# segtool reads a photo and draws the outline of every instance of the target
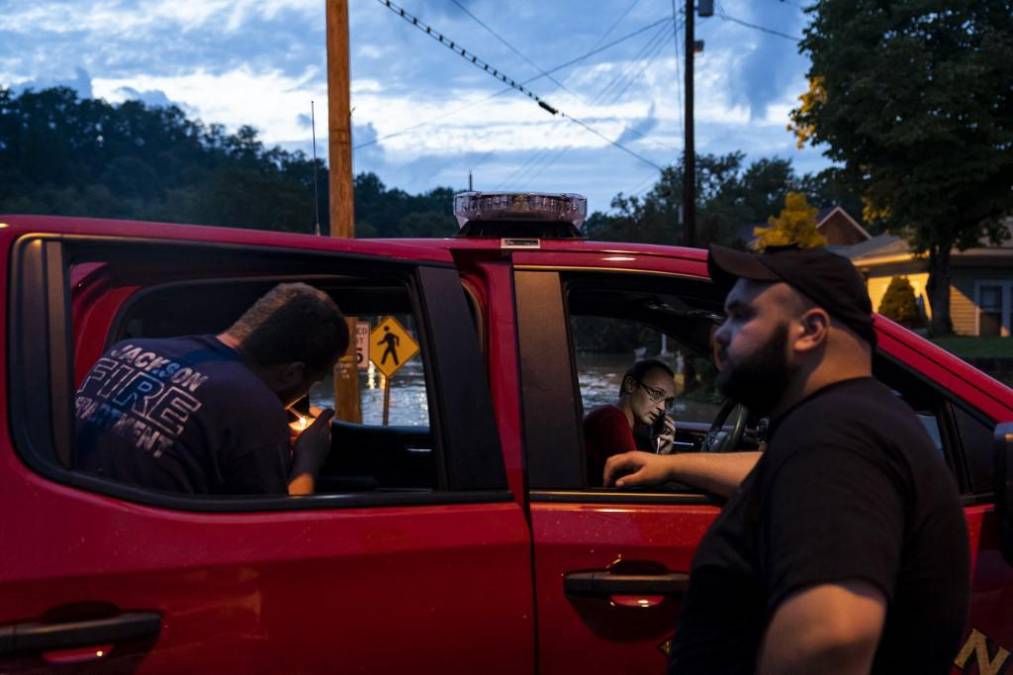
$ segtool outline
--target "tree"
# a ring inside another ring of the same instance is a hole
[[[813,16],[799,49],[811,57],[810,90],[792,113],[792,127],[800,141],[826,147],[825,155],[842,164],[841,178],[863,197],[865,218],[907,238],[915,253],[928,253],[929,279],[927,288],[932,309],[932,333],[952,333],[949,304],[951,251],[977,245],[984,237],[998,244],[1006,234],[1000,221],[1013,207],[1013,0],[953,3],[948,0],[823,0],[809,10]]]
[[[768,227],[755,227],[754,233],[757,238],[756,246],[760,251],[770,246],[782,246],[796,243],[802,248],[812,248],[825,246],[827,242],[825,238],[817,229],[817,209],[809,205],[805,195],[799,192],[788,192],[785,197],[785,205],[778,216],[768,218]]]
[[[697,156],[697,216],[699,233],[702,243],[717,243],[744,248],[753,238],[753,224],[764,222],[779,208],[790,191],[801,192],[820,205],[840,204],[852,208],[859,200],[842,185],[835,174],[828,170],[816,175],[797,176],[789,159],[761,158],[745,166],[745,155],[739,151],[722,156],[707,155]],[[656,185],[643,196],[618,194],[612,201],[613,214],[593,213],[584,224],[585,232],[593,239],[674,244],[682,243],[683,231],[679,218],[683,169],[681,163],[662,170]]]
[[[901,276],[894,276],[891,281],[881,301],[878,312],[884,316],[911,328],[916,328],[922,325],[922,316],[916,300],[913,287],[907,277]]]
[[[56,88],[15,94],[0,86],[0,212],[82,215],[306,232],[314,231],[314,163],[302,154],[264,145],[255,129],[244,125],[231,135],[220,125],[191,120],[177,107],[150,107],[133,100],[115,106],[99,99],[80,99],[71,88]],[[396,189],[387,189],[375,174],[360,174],[355,181],[357,232],[360,236],[445,236],[458,232],[452,213],[453,189],[440,187],[418,196]],[[321,230],[328,232],[327,168],[317,160]]]

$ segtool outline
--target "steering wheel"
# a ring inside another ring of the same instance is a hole
[[[704,437],[700,452],[729,452],[735,450],[739,445],[745,430],[748,412],[744,406],[731,399],[726,399],[712,423],[710,428]],[[730,419],[731,430],[727,432],[723,429]]]

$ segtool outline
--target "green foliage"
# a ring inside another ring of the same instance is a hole
[[[882,315],[910,328],[917,328],[923,326],[923,319],[916,300],[913,287],[907,277],[901,276],[894,276],[891,281],[881,301],[878,311]]]
[[[794,171],[790,161],[777,158],[761,158],[745,166],[745,155],[739,151],[722,156],[707,155],[697,156],[697,221],[698,239],[704,244],[712,242],[744,248],[753,237],[752,226],[778,212],[790,191],[801,192],[817,205],[840,204],[855,216],[860,212],[859,200],[844,188],[833,170],[799,176]],[[602,240],[678,244],[683,241],[683,229],[678,217],[682,201],[683,168],[681,163],[663,170],[656,185],[643,196],[618,194],[610,203],[616,214],[593,213],[583,227],[590,238]]]
[[[364,173],[357,176],[354,181],[356,232],[359,237],[442,237],[455,235],[459,229],[453,213],[453,189],[444,187],[437,188],[420,195],[411,195],[397,188],[387,189],[383,182],[373,173]]]
[[[818,232],[816,216],[819,210],[809,205],[804,194],[799,192],[789,192],[785,198],[785,206],[776,218],[772,216],[768,220],[768,226],[755,228],[754,233],[757,238],[756,246],[760,251],[769,246],[780,246],[795,244],[802,248],[813,248],[826,246],[826,238]]]
[[[841,176],[866,202],[865,216],[878,219],[889,230],[906,237],[916,252],[929,252],[929,292],[933,307],[933,331],[949,333],[949,251],[976,245],[985,235],[997,244],[1005,234],[999,219],[1013,209],[1013,66],[1013,0],[955,3],[945,0],[822,0],[810,10],[812,21],[800,46],[811,58],[810,91],[792,114],[792,127],[802,140],[825,147],[827,156],[843,165]]]
[[[26,92],[16,96],[0,86],[0,212],[91,216],[306,232],[314,231],[314,164],[301,153],[265,147],[254,128],[246,126],[229,135],[222,126],[191,120],[177,107],[148,107],[134,100],[115,106],[101,100],[81,99],[68,87]],[[359,236],[445,236],[458,231],[452,212],[452,189],[442,187],[417,196],[386,188],[374,174],[360,174],[355,180],[357,229]],[[318,161],[321,230],[329,232],[326,166]]]

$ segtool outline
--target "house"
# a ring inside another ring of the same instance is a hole
[[[852,217],[842,207],[834,205],[819,210],[816,216],[817,224],[817,229],[827,240],[829,246],[847,246],[856,244],[870,239],[871,235]],[[739,239],[750,248],[755,248],[754,244],[756,240],[754,233],[755,228],[768,226],[767,222],[753,224],[743,227],[739,231]]]
[[[872,237],[863,227],[840,206],[832,206],[821,209],[817,214],[817,230],[826,238],[828,247],[833,247],[854,245],[868,240]]]
[[[1013,217],[1005,222],[1011,236],[1001,245],[995,246],[984,240],[980,246],[961,251],[953,250],[951,257],[950,309],[954,332],[959,335],[986,336],[1010,336],[1013,316]],[[928,318],[932,316],[926,289],[928,278],[928,255],[916,256],[905,239],[889,234],[882,234],[848,246],[834,246],[834,250],[850,259],[866,278],[873,307],[878,309],[891,279],[896,276],[906,276],[914,289],[916,298]]]

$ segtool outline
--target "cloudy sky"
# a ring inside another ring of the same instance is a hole
[[[565,113],[595,130],[550,114],[522,94],[509,89],[375,0],[349,0],[355,171],[375,171],[387,185],[417,192],[441,185],[463,188],[472,169],[476,188],[580,192],[589,195],[591,209],[607,209],[612,195],[645,191],[657,177],[656,165],[672,163],[682,150],[682,31],[673,36],[673,0],[399,0],[398,5]],[[132,97],[158,106],[172,102],[206,123],[224,123],[231,131],[243,124],[254,125],[267,143],[311,153],[310,101],[316,101],[318,154],[326,155],[325,0],[0,0],[0,84],[18,90],[62,84],[115,103]],[[791,159],[799,171],[816,171],[828,164],[816,149],[797,150],[785,127],[788,113],[806,87],[806,62],[789,36],[799,36],[805,23],[801,0],[717,0],[715,17],[696,20],[696,35],[706,43],[696,60],[696,142],[698,153],[746,152],[749,158],[774,155]],[[614,147],[615,140],[643,160]]]

